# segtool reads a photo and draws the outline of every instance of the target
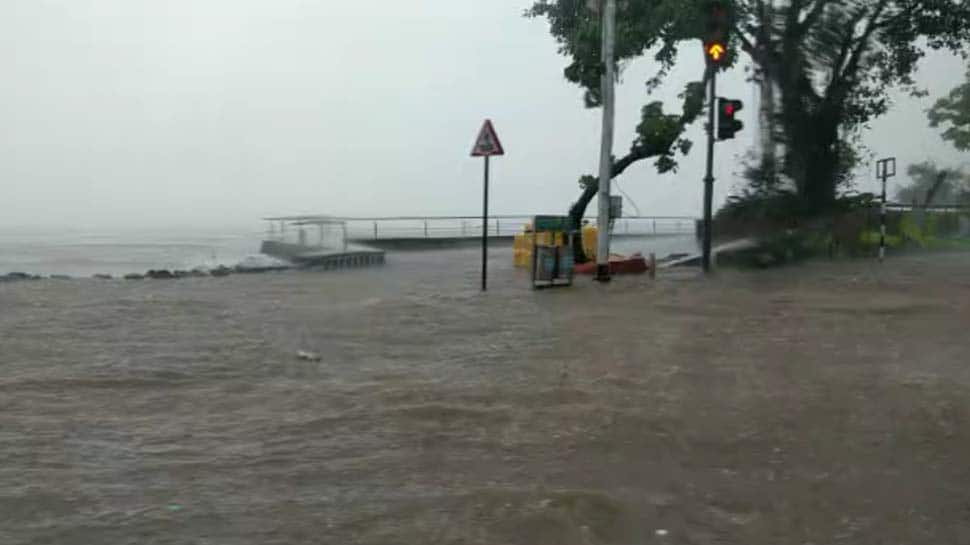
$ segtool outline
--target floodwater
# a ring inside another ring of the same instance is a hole
[[[573,288],[533,292],[505,249],[492,251],[489,292],[479,293],[477,250],[393,254],[384,268],[321,273],[294,272],[170,281],[48,280],[0,284],[0,544],[480,544],[565,545],[664,543],[965,543],[970,541],[970,367],[966,366],[970,345],[970,255],[890,258],[883,267],[863,261],[812,264],[801,268],[747,273],[725,271],[706,281],[690,271],[619,279],[605,286],[581,277]],[[320,362],[297,359],[299,350],[318,352]]]

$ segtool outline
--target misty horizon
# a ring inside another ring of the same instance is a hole
[[[597,171],[600,113],[583,107],[582,91],[561,76],[567,60],[559,55],[545,22],[521,17],[530,2],[507,0],[485,4],[436,0],[409,8],[396,2],[327,6],[295,1],[265,2],[216,0],[160,4],[112,0],[48,4],[19,0],[0,6],[0,61],[9,82],[0,92],[4,122],[0,140],[0,229],[96,229],[200,227],[261,228],[260,217],[309,213],[343,215],[474,215],[480,211],[482,162],[467,155],[483,118],[491,118],[507,153],[492,162],[491,211],[495,214],[563,213],[578,195],[577,178]],[[921,100],[899,95],[891,113],[875,121],[864,139],[876,156],[898,156],[901,184],[907,164],[931,159],[945,166],[961,167],[964,160],[927,125],[924,109],[964,79],[963,61],[945,54],[930,54],[923,62],[918,81],[931,92]],[[703,146],[696,146],[676,172],[660,176],[648,160],[629,169],[617,181],[643,215],[700,215]],[[655,95],[647,95],[642,83],[656,69],[648,59],[626,65],[618,91],[616,156],[628,149],[641,106],[651,100],[663,100],[668,111],[677,111],[683,82],[701,77],[702,61],[684,46],[677,68]],[[720,79],[719,94],[746,101],[738,140],[717,144],[715,207],[735,188],[740,158],[754,143],[757,132],[755,89],[739,66]],[[870,165],[862,165],[856,189],[875,191]],[[702,141],[702,122],[688,130],[695,144]]]

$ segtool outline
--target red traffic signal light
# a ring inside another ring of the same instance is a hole
[[[722,98],[718,97],[718,115],[717,134],[719,140],[732,139],[735,137],[735,133],[743,129],[743,123],[735,118],[737,112],[743,109],[743,102],[739,100]]]

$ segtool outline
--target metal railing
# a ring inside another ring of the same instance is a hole
[[[355,240],[401,239],[418,238],[476,238],[482,236],[483,225],[481,217],[467,216],[429,216],[427,217],[391,217],[339,218],[346,222],[348,239]],[[691,234],[695,232],[695,218],[686,216],[636,216],[618,219],[614,223],[613,235],[630,236],[653,236]],[[486,228],[489,237],[510,237],[523,231],[524,226],[531,222],[533,216],[514,215],[490,216]],[[593,216],[584,219],[595,225],[596,220]]]

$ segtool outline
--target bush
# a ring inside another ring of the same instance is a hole
[[[715,216],[714,231],[718,237],[729,238],[749,237],[758,240],[758,247],[718,257],[722,263],[759,267],[787,264],[815,256],[845,255],[853,257],[876,255],[880,240],[880,206],[872,193],[841,196],[823,213],[809,211],[796,193],[780,190],[745,193],[731,197]],[[904,212],[891,210],[886,217],[886,245],[890,248],[901,248],[914,245],[921,248],[948,248],[962,246],[951,242],[960,232],[960,214],[917,210]]]

